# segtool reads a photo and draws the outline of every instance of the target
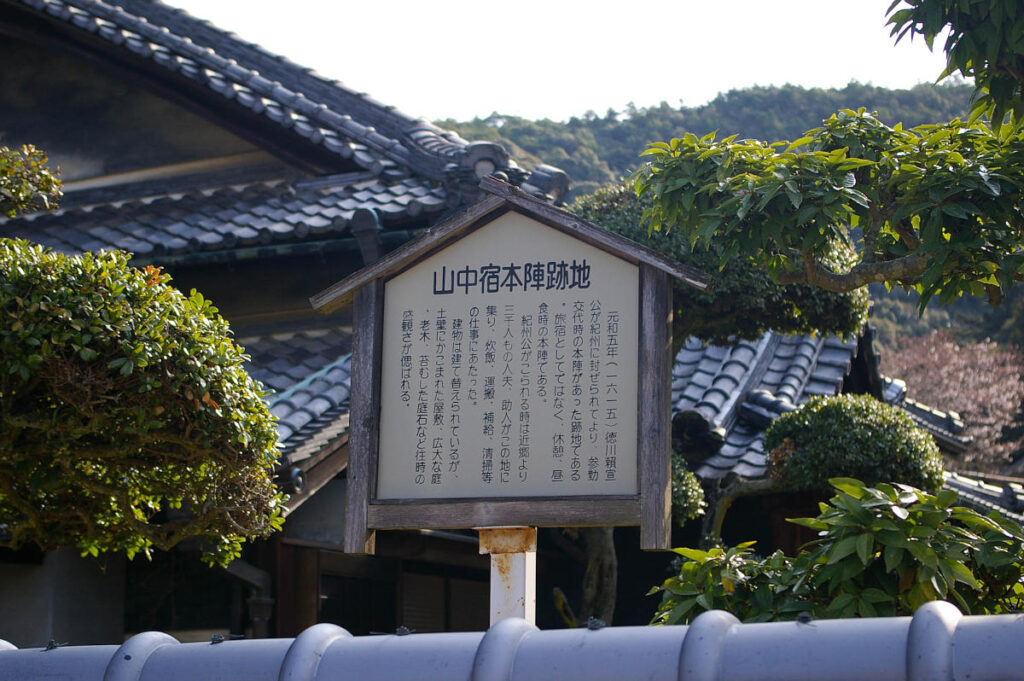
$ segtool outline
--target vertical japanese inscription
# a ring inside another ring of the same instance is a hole
[[[396,276],[385,285],[380,443],[377,499],[524,497],[633,494],[637,492],[636,432],[637,408],[638,275],[636,266],[519,214],[509,213]]]

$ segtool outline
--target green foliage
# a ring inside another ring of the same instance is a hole
[[[909,415],[902,410],[865,395],[817,396],[795,411],[783,415],[772,422],[765,434],[764,448],[768,453],[768,474],[789,488],[828,491],[830,478],[841,476],[861,479],[870,483],[894,480],[933,490],[942,484],[942,463],[936,444],[929,434],[915,425]]]
[[[806,333],[821,332],[849,336],[859,331],[866,317],[869,299],[865,290],[837,294],[808,286],[775,284],[764,271],[748,260],[738,259],[730,260],[719,270],[720,251],[716,248],[694,250],[681,232],[651,232],[643,215],[652,203],[650,198],[639,198],[623,184],[604,188],[576,200],[570,209],[578,215],[647,246],[674,260],[710,273],[714,276],[713,291],[703,292],[680,282],[675,282],[673,292],[673,336],[678,346],[690,335],[715,343],[727,343],[736,338],[757,339],[767,330],[777,330],[786,333]],[[836,261],[853,262],[854,255],[839,245],[832,256]]]
[[[187,538],[199,537],[210,561],[224,564],[239,555],[243,538],[265,536],[281,525],[281,498],[271,479],[277,453],[275,425],[262,396],[262,388],[243,371],[244,352],[231,340],[228,325],[198,292],[184,297],[158,268],[129,268],[127,254],[118,252],[64,256],[24,241],[0,240],[0,485],[0,545],[15,547],[33,543],[44,549],[70,544],[93,556],[102,551],[123,551],[129,556],[155,548],[166,549]]]
[[[671,465],[671,475],[672,505],[673,513],[680,524],[684,524],[688,520],[696,519],[704,514],[707,505],[703,488],[700,481],[694,473],[687,469],[685,459],[678,455],[673,455]]]
[[[23,145],[20,150],[12,150],[6,147],[0,146],[0,216],[12,218],[19,213],[39,209],[47,209],[56,203],[62,195],[59,178],[46,167],[47,158],[46,154],[30,145]]]
[[[806,130],[817,125],[835,111],[861,107],[877,112],[879,119],[891,125],[902,122],[907,127],[964,117],[968,110],[972,87],[961,82],[940,85],[922,84],[909,89],[895,90],[853,82],[842,88],[834,89],[807,88],[791,85],[772,87],[754,87],[723,93],[675,126],[657,128],[662,134],[641,141],[637,148],[641,149],[651,141],[670,138],[685,130],[701,136],[717,130],[720,137],[736,134],[741,138],[764,139],[796,139]]]
[[[663,594],[653,622],[661,624],[687,623],[700,613],[713,608],[725,609],[744,621],[792,620],[801,612],[824,618],[910,614],[928,600],[949,599],[967,614],[992,614],[1019,611],[1024,605],[1024,534],[1019,526],[995,513],[985,516],[967,508],[955,506],[956,493],[947,489],[933,495],[905,485],[880,484],[873,488],[853,479],[837,478],[831,481],[837,492],[815,518],[803,518],[792,521],[818,531],[820,537],[791,558],[776,552],[764,560],[751,554],[751,543],[706,551],[675,549],[682,558],[678,573],[650,592]]]
[[[792,85],[750,88],[722,93],[708,103],[697,107],[661,105],[643,108],[628,106],[624,112],[609,111],[603,117],[590,112],[563,123],[545,119],[534,121],[497,113],[469,121],[439,120],[439,126],[454,130],[467,139],[501,142],[527,168],[546,162],[567,170],[573,180],[573,196],[589,193],[632,173],[639,166],[639,153],[652,141],[668,139],[688,130],[700,136],[713,131],[760,139],[793,139],[839,109],[863,106],[887,122],[917,125],[965,116],[969,109],[970,85],[920,85],[908,90],[892,90],[853,82],[840,89],[805,88]]]
[[[1018,0],[985,0],[981,1],[947,0],[895,0],[888,10],[892,33],[898,40],[909,34],[922,36],[929,48],[933,48],[935,38],[945,33],[946,39],[943,47],[948,64],[941,77],[955,73],[974,80],[977,89],[973,112],[987,114],[997,131],[1008,115],[1016,124],[1024,111],[1024,45],[1019,26],[1024,14],[1024,5]]]
[[[691,244],[718,248],[723,262],[738,257],[752,257],[782,283],[807,283],[836,291],[852,290],[878,280],[918,288],[923,306],[935,294],[945,303],[964,293],[998,299],[1024,276],[1023,226],[1019,217],[1024,135],[998,136],[980,123],[953,122],[910,129],[890,128],[865,111],[843,110],[793,142],[769,143],[691,135],[651,145],[645,153],[651,161],[636,176],[636,191],[653,196],[651,228],[680,229]],[[861,259],[852,267],[837,266],[828,260],[838,243],[856,248]]]
[[[739,256],[757,258],[779,281],[808,283],[837,291],[850,290],[876,281],[918,289],[921,310],[934,295],[943,305],[966,293],[999,303],[1015,283],[1024,280],[1024,223],[1020,220],[1024,154],[1024,125],[1019,121],[1024,83],[1024,44],[1017,29],[1022,8],[1019,1],[897,0],[888,8],[894,36],[922,35],[931,48],[935,37],[948,28],[946,75],[957,72],[975,78],[977,102],[971,122],[889,128],[862,110],[843,110],[792,143],[769,143],[691,134],[647,147],[650,162],[637,173],[637,191],[654,194],[653,229],[680,227],[694,244],[715,242],[725,260]],[[848,270],[831,266],[824,257],[836,240],[855,246],[861,260]],[[980,122],[980,113],[988,111],[994,132]],[[1004,117],[1009,115],[1014,125],[1002,126]]]
[[[779,551],[766,558],[760,558],[752,553],[753,542],[746,542],[733,547],[714,547],[706,551],[690,548],[673,549],[682,559],[678,564],[679,574],[672,575],[659,587],[652,588],[648,595],[662,592],[662,599],[652,621],[656,624],[688,624],[700,613],[714,609],[728,610],[742,621],[751,622],[794,619],[798,613],[808,610],[808,604],[802,592],[791,587],[800,578],[793,563]]]

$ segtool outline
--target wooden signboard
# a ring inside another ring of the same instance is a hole
[[[490,177],[480,185],[489,195],[477,204],[313,298],[313,306],[328,313],[354,300],[354,333],[345,550],[372,554],[375,529],[469,528],[515,526],[640,525],[642,549],[668,549],[670,529],[670,478],[671,275],[704,289],[706,277]]]

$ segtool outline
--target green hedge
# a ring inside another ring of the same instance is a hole
[[[942,464],[936,444],[928,433],[915,425],[909,415],[900,409],[883,403],[868,395],[841,395],[833,397],[815,397],[800,408],[775,420],[767,430],[765,438],[769,474],[783,484],[799,489],[829,491],[829,478],[846,477],[860,479],[870,486],[882,482],[899,482],[930,490],[937,490],[942,485]]]
[[[672,476],[671,483],[672,505],[673,513],[677,521],[681,525],[704,514],[707,505],[704,490],[698,477],[691,471],[687,469],[685,460],[681,455],[673,453],[671,467]]]
[[[121,550],[130,556],[154,548],[168,549],[187,537],[200,538],[210,560],[225,563],[239,554],[243,538],[266,535],[281,525],[281,498],[271,481],[277,455],[275,424],[263,398],[263,388],[244,372],[245,354],[231,339],[227,323],[199,293],[185,296],[168,284],[170,277],[156,268],[136,269],[128,265],[128,254],[117,252],[65,256],[24,241],[0,239],[0,468],[0,545],[14,548],[33,543],[44,549],[74,545],[85,554]]]
[[[926,602],[941,599],[953,602],[966,614],[1019,613],[1024,605],[1024,540],[1020,525],[993,512],[986,517],[966,507],[955,506],[957,493],[947,489],[933,495],[906,485],[895,486],[882,483],[873,488],[850,478],[833,478],[834,496],[821,506],[817,518],[799,518],[789,521],[816,531],[819,537],[790,558],[778,550],[764,558],[755,555],[752,542],[706,550],[674,548],[681,557],[676,573],[649,593],[662,593],[654,624],[688,624],[702,612],[720,608],[747,622],[799,620],[802,614],[825,618],[909,615]]]

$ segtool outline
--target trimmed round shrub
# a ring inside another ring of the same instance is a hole
[[[249,377],[243,367],[246,356],[232,340],[227,323],[197,291],[187,297],[168,284],[170,277],[154,267],[130,268],[127,253],[115,252],[66,256],[23,241],[0,239],[0,545],[13,548],[32,543],[44,549],[75,545],[81,552],[121,551],[130,556],[156,548],[165,550],[190,537],[199,539],[209,561],[224,563],[239,555],[244,538],[266,535],[281,525],[281,497],[271,480],[277,456],[277,434],[260,385]]]
[[[942,464],[938,448],[930,434],[915,425],[910,416],[900,409],[881,402],[868,395],[841,395],[833,397],[815,397],[798,409],[775,420],[765,434],[765,448],[768,453],[768,471],[772,477],[793,488],[826,492],[830,490],[828,479],[838,477],[856,478],[871,486],[881,482],[898,482],[930,490],[937,490],[942,484]]]

